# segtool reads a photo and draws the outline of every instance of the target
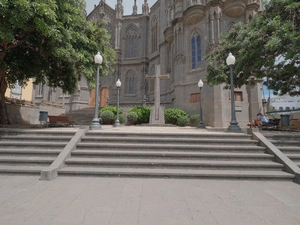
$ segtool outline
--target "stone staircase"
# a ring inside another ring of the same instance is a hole
[[[55,131],[40,129],[6,129],[8,130],[0,129],[0,174],[25,174],[40,175],[42,169],[49,167],[77,131],[69,131],[63,130],[59,131],[55,130]]]
[[[279,149],[289,158],[299,167],[300,167],[300,133],[296,132],[297,133],[286,132],[276,133],[268,132],[264,132],[263,135],[273,144]]]
[[[252,140],[250,136],[243,134],[217,133],[190,133],[186,134],[170,133],[101,132],[97,132],[93,131],[86,134],[77,145],[77,148],[71,153],[71,158],[67,159],[63,168],[58,171],[58,176],[97,176],[130,177],[170,178],[241,179],[268,180],[291,180],[296,176],[282,171],[284,165],[274,162],[274,156],[265,153],[265,148],[258,145],[257,140]]]

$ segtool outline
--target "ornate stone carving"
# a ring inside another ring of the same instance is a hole
[[[168,27],[164,32],[165,39],[168,43],[172,43],[174,39],[173,29],[172,25],[171,27]]]
[[[190,25],[196,24],[196,23],[200,22],[203,18],[205,14],[205,7],[202,5],[194,5],[188,8],[184,11],[183,16],[185,24]]]
[[[225,15],[229,16],[234,18],[242,16],[245,13],[247,2],[246,0],[226,0],[225,2],[223,11]]]

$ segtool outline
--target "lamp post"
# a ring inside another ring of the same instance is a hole
[[[116,127],[120,126],[119,117],[119,93],[121,85],[121,82],[119,78],[116,83],[117,89],[118,89],[117,98],[117,116],[114,126]]]
[[[94,58],[95,63],[97,66],[96,84],[95,102],[95,104],[94,117],[90,126],[90,130],[95,130],[100,129],[102,128],[99,122],[99,111],[98,113],[99,107],[99,77],[100,65],[101,65],[103,61],[103,57],[101,55],[99,51],[96,56]]]
[[[200,88],[200,121],[197,127],[198,128],[206,128],[203,122],[202,107],[202,95],[201,93],[203,85],[204,85],[201,79],[200,79],[198,83],[198,87]]]
[[[233,53],[229,53],[229,54],[226,60],[226,64],[230,67],[230,80],[231,98],[231,120],[229,128],[228,126],[228,131],[231,132],[241,132],[241,128],[238,125],[238,123],[236,119],[235,103],[234,92],[234,88],[233,77],[232,68],[235,63],[235,57],[231,54]]]

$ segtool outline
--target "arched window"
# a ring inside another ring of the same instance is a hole
[[[192,56],[191,60],[192,64],[192,69],[195,69],[200,67],[200,63],[202,59],[201,54],[201,39],[200,34],[198,30],[194,30],[191,37],[191,50]]]
[[[139,41],[138,28],[135,26],[133,25],[129,27],[126,32],[126,39],[125,37],[126,46],[125,44],[126,48],[125,57],[128,58],[134,58],[138,57],[138,49]]]
[[[157,20],[155,16],[152,20],[152,41],[151,39],[152,47],[152,53],[156,51],[157,49],[157,28],[158,30]]]
[[[132,70],[130,70],[126,73],[125,78],[125,91],[126,95],[136,95],[136,86],[137,82],[136,73]]]

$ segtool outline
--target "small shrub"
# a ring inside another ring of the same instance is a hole
[[[183,117],[184,116],[188,117],[189,116],[187,112],[184,111],[177,108],[172,108],[168,109],[164,111],[165,119],[166,123],[170,123],[174,125],[175,125],[179,124],[177,122],[179,117]]]
[[[133,124],[131,125],[136,124],[137,120],[138,120],[138,116],[136,112],[129,112],[127,115],[127,123],[129,124]]]
[[[109,106],[105,107],[100,110],[100,114],[105,111],[109,111],[113,112],[113,113],[116,117],[117,113],[117,107],[113,106]],[[119,115],[123,113],[123,109],[121,108],[119,108]]]
[[[192,115],[190,118],[190,126],[197,127],[200,121],[200,114],[194,114],[196,115]]]
[[[189,117],[185,116],[180,116],[182,117],[179,117],[177,121],[179,127],[180,126],[185,126],[189,125],[190,121]]]
[[[120,124],[124,124],[126,121],[126,116],[124,114],[120,114],[119,116],[119,120]]]
[[[115,120],[115,116],[112,111],[106,110],[108,111],[103,111],[100,115],[100,117],[102,124],[114,124]]]
[[[131,112],[135,112],[138,116],[138,118],[136,122],[138,124],[145,123],[149,123],[151,109],[150,108],[146,108],[141,106],[137,106],[137,107],[132,108],[128,111]]]

